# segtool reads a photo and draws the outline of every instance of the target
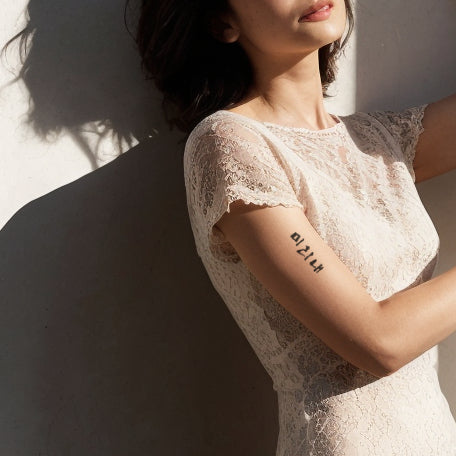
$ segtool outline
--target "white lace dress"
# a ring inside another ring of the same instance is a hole
[[[399,112],[358,113],[342,117],[333,116],[339,122],[334,127],[317,131],[257,121],[233,112],[220,110],[203,119],[192,131],[185,144],[184,167],[188,209],[197,250],[210,279],[271,378],[278,397],[280,431],[276,456],[396,455],[405,456],[456,455],[456,424],[440,388],[435,365],[438,347],[431,349],[390,376],[379,379],[347,362],[328,347],[275,300],[243,263],[232,246],[214,225],[233,201],[239,199],[258,205],[300,207],[321,237],[335,252],[375,300],[382,300],[399,291],[430,279],[438,260],[439,237],[417,193],[412,165],[417,139],[423,128],[421,122],[426,105]]]

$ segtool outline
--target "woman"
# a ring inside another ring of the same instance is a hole
[[[456,96],[400,112],[357,113],[343,117],[329,114],[322,103],[328,86],[334,80],[335,60],[351,30],[353,18],[349,1],[220,0],[164,1],[144,2],[137,39],[145,67],[164,95],[164,108],[170,122],[189,134],[185,143],[184,166],[188,208],[197,250],[213,284],[270,375],[279,400],[280,425],[277,456],[332,455],[456,455],[456,424],[440,388],[433,360],[437,344],[456,330],[456,268],[431,279],[438,258],[439,238],[413,184],[455,168]]]

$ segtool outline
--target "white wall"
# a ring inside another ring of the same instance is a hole
[[[28,4],[34,36],[24,79],[14,83],[5,61],[0,68],[0,227],[0,295],[3,303],[0,321],[0,401],[0,454],[31,455],[130,454],[193,455],[274,454],[277,431],[277,408],[270,381],[210,283],[194,251],[193,240],[187,218],[182,174],[180,134],[168,131],[161,117],[157,94],[142,78],[136,53],[123,25],[121,0],[89,2],[19,0],[12,2],[1,0],[0,44],[19,30],[24,21],[20,14]],[[438,98],[455,91],[455,3],[443,0],[436,8],[421,0],[405,13],[399,4],[374,0],[358,3],[358,25],[332,91],[338,95],[327,102],[333,112],[341,114],[368,109],[398,109]],[[419,185],[419,190],[443,240],[439,272],[452,266],[455,200],[454,173]],[[454,411],[456,404],[453,363],[456,340],[451,338],[441,346],[440,378]],[[9,66],[20,70],[14,46],[8,56]]]

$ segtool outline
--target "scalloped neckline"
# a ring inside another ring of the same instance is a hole
[[[328,113],[333,119],[337,121],[336,125],[323,129],[315,130],[309,129],[305,127],[298,127],[288,126],[270,122],[265,121],[261,121],[235,112],[222,109],[216,112],[225,112],[242,118],[255,123],[259,123],[263,125],[273,127],[279,129],[290,131],[303,132],[313,134],[323,134],[330,133],[339,129],[343,124],[341,118],[335,114]]]

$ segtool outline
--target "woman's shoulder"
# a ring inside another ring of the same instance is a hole
[[[193,129],[192,133],[207,129],[217,133],[226,123],[230,128],[237,127],[252,128],[258,121],[239,112],[230,110],[220,109],[208,115],[199,121]]]
[[[357,111],[351,114],[343,116],[339,116],[344,123],[348,131],[351,136],[361,137],[365,139],[368,138],[372,141],[377,140],[386,141],[385,134],[390,137],[391,131],[391,127],[399,123],[402,117],[402,113],[390,111],[372,110],[366,111]]]
[[[357,111],[352,114],[342,117],[345,121],[353,123],[359,123],[366,126],[373,126],[382,125],[386,127],[409,125],[421,122],[425,109],[429,105],[424,104],[397,110],[387,109],[385,110],[375,109],[364,111]]]
[[[212,138],[212,141],[227,142],[246,142],[250,144],[265,145],[265,141],[260,131],[255,124],[255,120],[247,117],[235,112],[221,109],[214,112],[208,115],[199,121],[192,130],[189,135],[186,142],[185,149],[187,150],[192,148],[204,139]]]
[[[366,126],[371,124],[371,123],[376,121],[377,114],[381,114],[381,111],[356,111],[352,113],[347,115],[339,115],[339,117],[344,123],[355,124],[361,124]]]

